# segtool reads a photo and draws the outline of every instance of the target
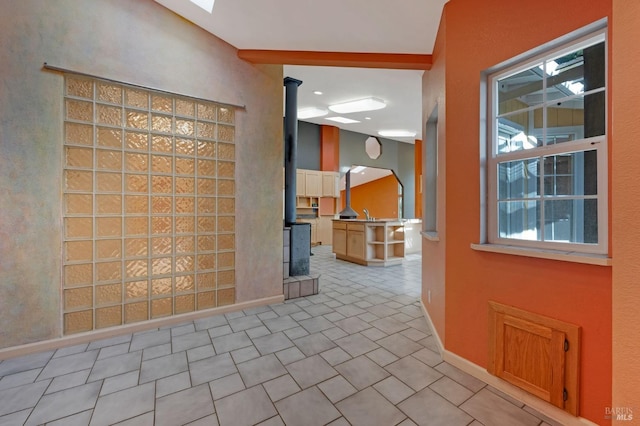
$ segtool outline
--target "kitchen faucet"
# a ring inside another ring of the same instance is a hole
[[[365,208],[364,207],[363,211],[365,215],[367,221],[371,220],[370,219],[369,211]]]

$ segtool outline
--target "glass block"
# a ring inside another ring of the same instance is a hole
[[[226,126],[218,124],[220,125],[217,126],[218,134],[217,140],[223,142],[228,142],[233,143],[235,138],[235,131],[234,127]]]
[[[97,214],[122,214],[122,196],[113,194],[111,195],[105,195],[97,194],[96,197],[96,210]]]
[[[155,255],[168,254],[172,254],[173,250],[173,241],[172,237],[155,237],[151,239],[152,250],[152,254]]]
[[[221,214],[234,214],[235,212],[235,199],[233,198],[218,198],[218,213]]]
[[[91,308],[93,305],[93,287],[83,287],[79,288],[65,289],[64,292],[64,310],[70,310],[82,308]]]
[[[64,243],[65,247],[65,260],[69,262],[87,261],[91,261],[93,257],[93,245],[92,241],[69,241]]]
[[[121,173],[96,172],[96,187],[98,191],[103,192],[122,192],[122,177]]]
[[[206,217],[198,217],[197,222],[198,220],[198,232],[215,232],[216,222],[216,217],[212,216],[208,216]]]
[[[195,237],[191,236],[180,236],[175,238],[176,252],[179,253],[193,253],[195,250]]]
[[[126,176],[125,189],[127,192],[144,193],[148,192],[148,175],[127,174]]]
[[[198,188],[198,195],[216,195],[216,182],[215,178],[198,178],[197,182]]]
[[[91,194],[64,194],[65,202],[65,214],[92,214],[93,210],[93,198]]]
[[[118,304],[122,303],[122,284],[118,283],[119,284],[115,284],[96,286],[96,306],[102,306],[114,304]]]
[[[222,160],[235,160],[235,145],[226,143],[218,143],[218,158]]]
[[[152,105],[151,108],[154,111],[163,112],[171,114],[173,111],[173,102],[171,97],[158,95],[154,93],[151,98]]]
[[[195,167],[194,159],[184,158],[175,158],[175,173],[185,175],[194,175]]]
[[[148,169],[149,160],[147,154],[141,154],[125,152],[125,171],[142,172],[146,172]]]
[[[173,158],[169,156],[152,155],[152,172],[159,173],[166,173],[170,174],[173,170]]]
[[[151,311],[151,318],[157,318],[172,315],[173,312],[172,307],[172,298],[164,298],[162,299],[152,300]]]
[[[161,234],[172,234],[172,228],[173,222],[171,217],[152,217],[152,234],[156,235]]]
[[[152,135],[152,143],[151,150],[152,152],[167,153],[173,153],[173,140],[171,136]]]
[[[225,107],[219,107],[218,110],[218,122],[225,123],[233,124],[235,119],[235,111],[233,108]]]
[[[198,122],[197,127],[197,137],[200,139],[215,139],[216,131],[216,125],[213,123],[202,122]]]
[[[193,101],[184,99],[176,99],[175,101],[176,115],[184,116],[189,117],[195,117],[195,104]]]
[[[146,112],[127,110],[126,113],[126,127],[136,129],[144,130],[148,130],[149,126],[149,120],[148,113]]]
[[[235,174],[235,163],[231,162],[227,162],[219,161],[218,162],[217,176],[220,178],[234,178]]]
[[[122,222],[120,217],[100,217],[96,219],[96,237],[102,237],[121,236],[122,232]]]
[[[204,198],[206,197],[199,197],[197,201],[198,210],[198,214],[211,214],[215,213],[216,203],[216,199],[213,197]]]
[[[115,170],[122,170],[122,155],[120,151],[116,151],[96,149],[96,161],[98,169]]]
[[[217,274],[218,288],[227,288],[231,287],[235,285],[235,270],[226,270],[224,271],[219,271]]]
[[[199,159],[198,162],[198,174],[202,176],[215,176],[216,174],[216,165],[214,160],[207,160]]]
[[[199,140],[197,150],[198,148],[198,156],[201,157],[208,157],[215,158],[216,154],[216,142],[205,141]]]
[[[126,275],[127,278],[137,278],[144,277],[148,276],[148,260],[144,259],[138,259],[136,260],[129,260],[125,261],[125,265]],[[145,292],[146,290],[146,280],[145,282]]]
[[[157,275],[164,275],[171,274],[172,270],[172,261],[171,257],[166,257],[164,258],[160,258],[152,259],[152,275],[156,276]]]
[[[65,149],[65,163],[67,167],[72,167],[93,168],[93,149],[89,148],[83,148],[71,147],[67,146]]]
[[[131,300],[135,299],[148,298],[148,281],[135,281],[133,282],[129,282],[125,284],[125,292],[126,290],[125,296],[126,300]]]
[[[66,170],[64,171],[65,178],[65,189],[71,191],[82,191],[93,192],[93,173],[90,171]]]
[[[230,305],[235,303],[235,289],[233,288],[230,288],[226,289],[221,289],[217,291],[218,305],[219,306],[223,306]]]
[[[201,273],[197,274],[197,288],[199,292],[204,291],[210,289],[216,289],[216,272],[209,272],[207,273]]]
[[[96,263],[96,277],[97,281],[105,281],[122,280],[122,266],[120,261],[114,261],[110,262]]]
[[[152,132],[168,133],[172,133],[172,117],[170,116],[158,114],[152,114]]]
[[[177,217],[175,221],[176,221],[176,228],[175,232],[178,234],[192,234],[195,232],[194,217]]]
[[[144,133],[140,133],[127,131],[125,133],[126,149],[132,150],[143,151],[147,151],[149,147],[148,138],[148,134]]]
[[[214,104],[208,103],[198,103],[197,108],[197,115],[198,119],[203,120],[215,121],[217,117],[217,108]]]
[[[122,104],[122,90],[121,86],[108,83],[101,82],[97,82],[97,99],[101,101],[111,103],[118,104]]]
[[[195,125],[194,121],[190,120],[176,119],[175,132],[177,134],[187,136],[195,136],[195,131],[194,129]]]
[[[148,214],[149,209],[148,200],[148,196],[144,195],[126,195],[125,198],[125,209],[126,213],[131,214]]]
[[[221,269],[228,268],[234,268],[235,266],[235,253],[233,252],[227,252],[225,253],[218,253],[217,261],[218,263],[217,267]]]
[[[92,310],[87,310],[85,311],[69,313],[64,314],[64,334],[70,334],[89,331],[93,329],[93,314]]]
[[[122,126],[122,108],[120,107],[99,104],[95,106],[97,111],[96,116],[96,121],[98,124],[102,124],[120,127]]]
[[[93,122],[93,104],[90,102],[80,101],[76,100],[66,99],[66,119],[71,120],[75,120],[89,122]]]
[[[234,196],[235,194],[235,181],[233,180],[223,180],[221,179],[217,181],[218,187],[217,191],[218,195],[225,196]]]
[[[201,254],[197,256],[197,263],[198,271],[209,270],[216,268],[216,254]]]
[[[139,89],[129,88],[125,88],[125,105],[131,106],[139,108],[148,109],[149,105],[149,96],[147,92],[143,90]]]
[[[217,237],[218,243],[217,250],[223,251],[224,250],[234,250],[235,248],[235,234],[222,234]]]
[[[98,146],[107,147],[118,148],[122,148],[122,131],[118,129],[104,128],[98,127],[96,133],[96,142]]]
[[[125,305],[125,323],[132,323],[141,321],[145,321],[149,319],[148,308],[148,302],[144,301],[145,302],[140,302],[128,304]]]
[[[184,295],[178,296],[175,299],[176,310],[176,314],[191,312],[195,311],[195,296],[192,294],[188,295]]]
[[[68,238],[91,238],[93,235],[93,222],[92,218],[88,217],[89,218],[65,218],[65,236]]]
[[[175,138],[175,152],[177,155],[194,156],[195,154],[195,147],[196,143],[195,140],[183,138]]]
[[[180,273],[181,272],[190,272],[194,271],[194,264],[195,266],[194,256],[176,256],[176,272]]]
[[[122,242],[119,238],[114,240],[96,240],[96,258],[102,260],[102,259],[121,258],[122,256]]]
[[[126,238],[125,241],[125,253],[126,257],[148,256],[148,240],[145,238]]]
[[[206,252],[207,251],[214,251],[216,248],[216,236],[214,235],[199,235],[198,238],[198,251]]]
[[[96,309],[96,329],[117,326],[122,324],[122,306],[114,306],[110,307]]]
[[[173,191],[173,178],[169,176],[152,176],[151,178],[152,188],[152,192],[162,194],[171,194]]]
[[[172,278],[159,278],[152,280],[152,296],[165,295],[172,295]]]
[[[193,275],[185,275],[181,276],[176,276],[175,279],[176,283],[175,287],[176,293],[194,292],[195,288],[195,279]]]
[[[175,194],[195,194],[195,178],[177,177],[175,179]]]
[[[66,95],[71,96],[80,97],[89,99],[93,99],[93,81],[88,79],[81,78],[72,76],[66,76]]]
[[[93,145],[93,128],[91,125],[87,125],[75,123],[71,123],[67,122],[65,125],[65,143],[84,145]]]
[[[179,214],[183,214],[194,213],[195,207],[195,201],[193,197],[176,197],[175,202],[176,202],[175,207],[175,213]]]
[[[152,214],[172,214],[172,197],[168,196],[166,197],[156,196],[151,197],[152,207]]]
[[[125,217],[125,233],[127,236],[144,235],[148,234],[148,217]]]
[[[93,280],[93,268],[92,264],[78,264],[76,265],[68,265],[64,266],[64,283],[65,287],[76,287],[81,285],[92,284]]]
[[[210,292],[198,293],[197,296],[197,309],[199,310],[211,308],[216,307],[216,295],[215,291],[208,291]]]

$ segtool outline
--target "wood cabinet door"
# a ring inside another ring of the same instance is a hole
[[[306,184],[305,174],[304,170],[298,169],[296,172],[296,196],[305,196]]]
[[[312,197],[320,197],[322,194],[322,177],[321,172],[317,171],[313,171],[307,170],[305,173],[305,195]]]
[[[356,259],[364,260],[365,256],[365,245],[364,232],[360,231],[349,231],[347,239],[347,256],[352,257]]]
[[[333,228],[333,243],[332,247],[334,253],[341,255],[346,256],[347,252],[347,233],[346,229],[337,229]]]
[[[322,177],[322,197],[339,197],[338,182],[338,178],[337,173],[329,172],[323,172]]]

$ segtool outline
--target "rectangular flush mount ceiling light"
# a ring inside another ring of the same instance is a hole
[[[329,117],[325,119],[328,120],[333,121],[345,124],[358,123],[361,121],[353,120],[348,118],[342,117]]]
[[[337,104],[332,105],[328,106],[331,111],[342,114],[349,113],[367,111],[382,109],[386,106],[386,102],[383,100],[371,97],[369,98]]]
[[[298,119],[305,119],[319,117],[323,116],[328,114],[329,110],[320,108],[312,107],[307,107],[309,108],[305,108],[297,110]]]
[[[416,133],[416,132],[409,131],[403,130],[382,130],[378,132],[379,135],[385,137],[415,137]]]
[[[209,13],[212,13],[212,8],[213,10],[215,0],[190,0],[191,2],[195,4]]]

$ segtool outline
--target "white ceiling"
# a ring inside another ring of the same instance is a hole
[[[187,0],[154,0],[239,49],[293,50],[339,52],[431,54],[443,6],[447,0],[403,0],[399,2],[378,0],[216,0],[212,15]],[[421,107],[421,71],[327,67],[284,66],[284,74],[304,81],[299,90],[299,107],[314,106],[325,107],[331,103],[355,100],[371,96],[385,99],[388,107],[377,111],[344,115],[362,122],[353,124],[340,124],[320,118],[305,120],[319,124],[329,124],[345,129],[376,136],[380,129],[399,129],[416,131],[416,138],[389,138],[409,143],[422,138]],[[322,96],[312,95],[315,89],[324,92]],[[372,120],[363,120],[366,115]]]

